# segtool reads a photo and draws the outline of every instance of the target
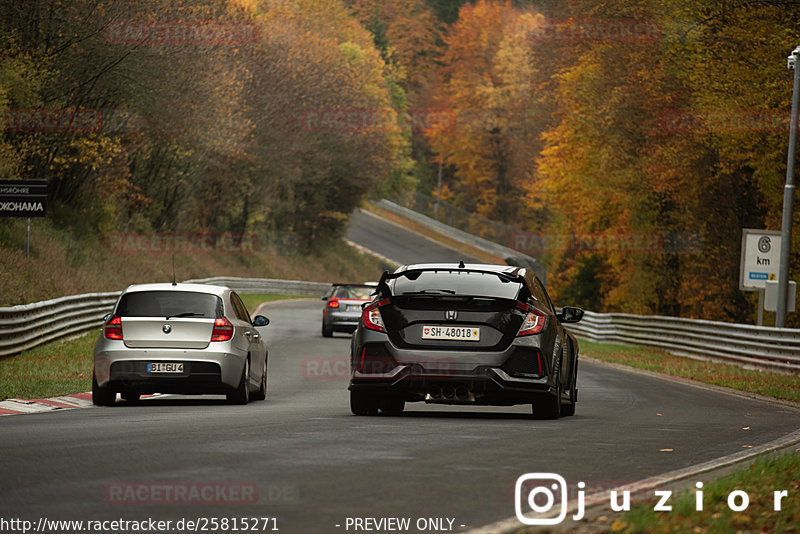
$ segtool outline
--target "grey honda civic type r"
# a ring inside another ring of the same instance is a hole
[[[472,405],[501,405],[530,404],[534,417],[549,419],[574,414],[577,398],[578,342],[562,325],[582,320],[583,310],[571,306],[556,311],[539,278],[522,267],[475,264],[462,264],[423,264],[403,266],[382,276],[372,301],[364,306],[361,321],[351,343],[350,405],[354,415],[395,414],[402,412],[407,402]]]
[[[94,405],[113,405],[119,392],[125,401],[136,402],[142,394],[157,393],[198,394],[225,394],[230,403],[241,404],[266,398],[268,352],[260,328],[268,325],[270,320],[260,315],[252,318],[238,295],[229,288],[199,284],[165,284],[130,285],[120,296],[112,313],[106,316],[100,335],[95,345],[92,392]]]

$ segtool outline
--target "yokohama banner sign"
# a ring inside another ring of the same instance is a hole
[[[2,180],[0,184],[0,217],[46,217],[47,184],[46,180]]]

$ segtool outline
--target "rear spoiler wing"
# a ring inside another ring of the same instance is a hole
[[[451,267],[446,268],[438,267],[411,269],[392,273],[384,271],[377,285],[376,291],[373,293],[385,298],[392,296],[391,291],[387,282],[401,277],[405,277],[415,281],[422,273],[429,272],[443,271],[454,272],[464,272],[495,275],[503,281],[520,283],[524,285],[525,279],[524,274],[520,274],[520,271],[524,272],[524,269],[519,269],[510,273],[484,269]]]

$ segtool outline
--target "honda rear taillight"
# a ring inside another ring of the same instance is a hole
[[[119,316],[112,316],[109,320],[104,327],[104,336],[108,339],[118,340],[122,340],[123,338],[121,319]]]
[[[545,314],[537,309],[522,303],[518,303],[517,307],[527,313],[519,330],[517,336],[523,336],[537,334],[543,330],[546,318]]]
[[[233,335],[233,326],[226,317],[222,317],[215,320],[212,332],[211,341],[227,341],[231,339]]]
[[[339,302],[337,299],[333,298],[328,302],[327,306],[330,308],[338,308],[339,306]]]
[[[390,299],[383,299],[383,300],[365,307],[362,313],[362,320],[365,327],[374,330],[381,332],[386,332],[385,328],[379,309],[379,307],[388,303]]]

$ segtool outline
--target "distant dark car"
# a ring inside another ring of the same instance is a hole
[[[322,298],[327,302],[322,314],[322,336],[331,338],[334,332],[344,332],[351,333],[355,331],[361,318],[362,304],[371,301],[371,294],[375,289],[375,283],[371,284],[334,284],[328,295]]]
[[[394,414],[402,412],[406,402],[423,401],[427,403],[481,405],[504,405],[531,404],[534,417],[551,419],[574,414],[577,397],[578,342],[561,324],[579,322],[584,310],[566,306],[557,314],[542,284],[532,272],[520,267],[462,264],[423,264],[402,266],[393,273],[384,273],[378,285],[376,297],[363,310],[361,320],[352,342],[350,391],[351,409],[355,415]]]

